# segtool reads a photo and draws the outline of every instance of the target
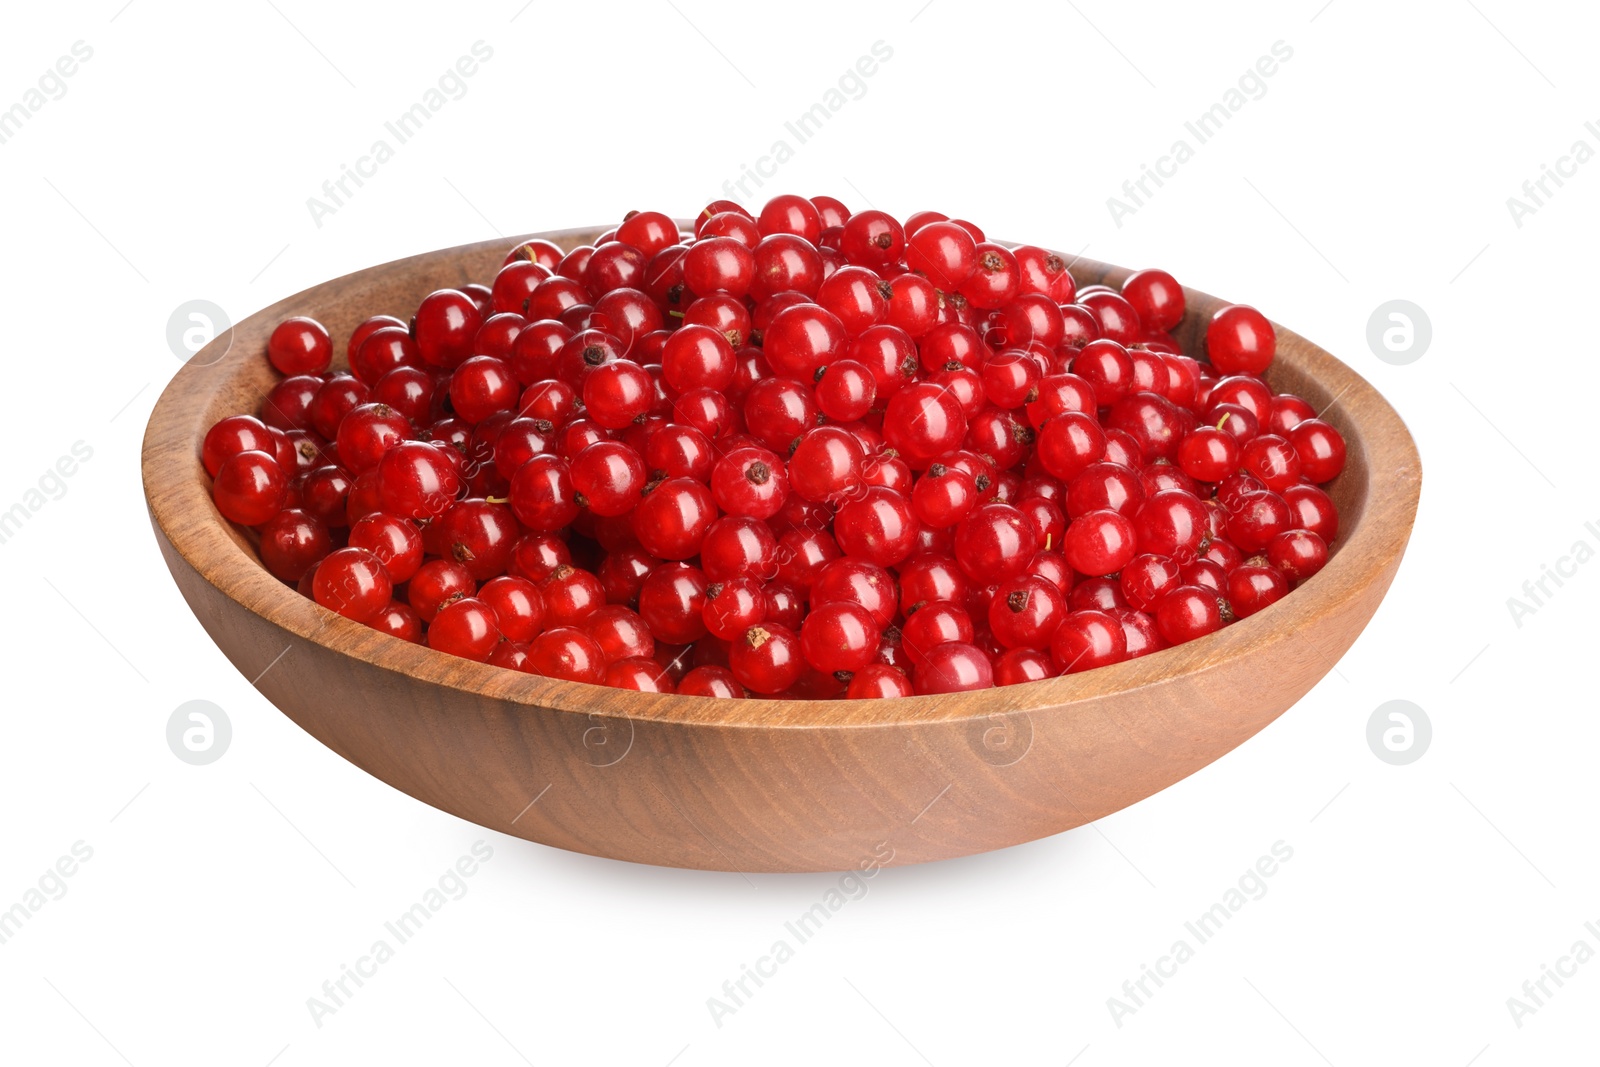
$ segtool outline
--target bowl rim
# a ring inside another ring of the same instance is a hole
[[[310,314],[337,289],[360,289],[405,268],[432,270],[442,287],[452,283],[450,265],[483,259],[533,237],[576,244],[604,232],[601,227],[576,227],[454,246],[374,265],[310,287],[248,315],[195,354],[165,386],[148,420],[142,448],[142,479],[152,524],[186,562],[222,594],[286,632],[387,672],[505,704],[584,715],[589,718],[741,729],[879,728],[1061,710],[1099,698],[1159,687],[1303,636],[1313,620],[1348,607],[1397,565],[1413,526],[1420,495],[1421,467],[1415,443],[1398,413],[1369,382],[1328,352],[1274,321],[1279,344],[1274,366],[1288,365],[1318,393],[1319,416],[1335,420],[1351,449],[1364,451],[1368,476],[1353,530],[1342,527],[1335,551],[1322,571],[1268,609],[1199,639],[1122,663],[1045,680],[965,693],[862,700],[722,699],[636,692],[530,675],[452,656],[372,629],[323,608],[272,576],[246,551],[244,538],[214,509],[199,452],[209,400],[262,352],[238,343],[239,336],[260,336],[289,314]],[[1079,284],[1119,284],[1132,270],[1078,257],[1068,265]],[[1185,286],[1188,318],[1229,303]],[[1324,674],[1337,660],[1313,648],[1326,659]]]

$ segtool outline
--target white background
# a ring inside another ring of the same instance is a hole
[[[0,151],[8,414],[0,510],[11,507],[79,440],[94,455],[0,552],[6,593],[0,909],[11,906],[79,840],[94,854],[0,951],[0,1059],[87,1064],[576,1063],[1007,1063],[1507,1064],[1592,1062],[1600,962],[1586,964],[1518,1027],[1505,1002],[1600,924],[1593,652],[1598,564],[1586,564],[1518,627],[1506,603],[1581,540],[1600,548],[1594,453],[1594,258],[1600,163],[1584,166],[1518,227],[1506,202],[1600,120],[1594,17],[1571,4],[1420,2],[962,4],[949,0],[771,6],[678,0],[615,9],[544,1],[367,4],[99,2],[9,7],[0,41],[0,108],[14,103],[80,39],[94,54]],[[183,605],[156,552],[141,498],[137,455],[145,417],[178,364],[164,336],[173,309],[200,297],[242,316],[312,283],[405,254],[511,233],[617,220],[632,207],[691,214],[758,157],[880,39],[894,55],[754,199],[789,190],[904,213],[929,206],[974,219],[992,233],[1133,266],[1162,265],[1193,287],[1253,303],[1342,357],[1390,397],[1417,437],[1426,470],[1422,508],[1405,565],[1375,620],[1333,673],[1276,724],[1202,773],[1099,824],[998,854],[882,873],[720,1028],[706,1006],[837,878],[690,873],[597,860],[497,836],[421,805],[347,765],[293,726],[225,662]],[[494,850],[467,889],[319,1028],[306,1005],[479,839]],[[481,39],[494,57],[356,196],[317,227],[305,203]],[[1281,39],[1294,55],[1147,205],[1115,226],[1105,203]],[[1120,1027],[1107,1005],[1279,840],[1294,850],[1266,888]],[[210,767],[184,765],[166,747],[167,717],[189,699],[213,700],[232,718],[232,747]],[[1378,704],[1403,697],[1426,709],[1435,736],[1420,761],[1391,767],[1368,750],[1365,724]],[[1394,297],[1426,309],[1434,341],[1414,364],[1381,363],[1365,341],[1368,315]]]

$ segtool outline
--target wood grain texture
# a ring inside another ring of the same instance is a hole
[[[1270,383],[1308,398],[1348,440],[1348,467],[1330,488],[1341,512],[1341,535],[1326,569],[1272,608],[1198,641],[1106,669],[981,693],[871,701],[721,700],[619,691],[525,675],[436,653],[335,616],[274,579],[260,566],[250,539],[216,512],[198,452],[205,430],[222,415],[255,410],[276,376],[262,356],[272,326],[288,315],[311,315],[329,326],[337,352],[360,319],[381,311],[405,317],[428,291],[492,278],[511,240],[496,240],[395,261],[319,285],[254,314],[200,352],[168,385],[151,416],[143,447],[143,479],[157,541],[181,593],[220,649],[283,713],[347,760],[417,799],[491,829],[578,852],[661,865],[736,871],[844,870],[873,859],[901,865],[975,853],[1038,839],[1110,814],[1194,773],[1261,730],[1325,675],[1369,621],[1392,580],[1413,524],[1422,479],[1417,451],[1400,417],[1369,384],[1332,356],[1282,326]],[[1226,302],[1192,290],[1179,338],[1194,353],[1212,310]],[[1079,260],[1071,269],[1080,284],[1122,281],[1123,268]],[[599,233],[588,229],[543,234],[570,248]]]

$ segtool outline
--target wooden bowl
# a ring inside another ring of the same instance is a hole
[[[1367,382],[1326,352],[1281,326],[1270,383],[1310,400],[1347,438],[1348,465],[1330,489],[1340,509],[1341,533],[1327,568],[1272,608],[1199,640],[1109,668],[986,692],[872,701],[723,700],[622,691],[531,676],[441,654],[344,619],[296,593],[261,567],[249,536],[219,517],[198,452],[205,430],[223,415],[254,411],[276,376],[262,355],[269,332],[286,315],[312,315],[330,328],[338,353],[356,322],[377,311],[407,315],[430,290],[491,279],[512,241],[496,240],[407,258],[329,281],[265,308],[216,339],[175,376],[154,408],[143,445],[143,481],[157,541],[182,595],[219,648],[264,695],[311,735],[357,766],[428,804],[494,830],[569,850],[650,864],[732,871],[826,871],[915,863],[982,852],[1055,834],[1110,814],[1190,775],[1259,731],[1322,679],[1371,618],[1397,569],[1414,520],[1422,475],[1415,445],[1399,416]],[[1223,301],[1189,289],[1188,314],[1178,333],[1186,351],[1199,351],[1204,324]],[[1071,270],[1080,284],[1121,282],[1127,270],[1080,259]],[[599,230],[545,233],[566,248],[586,242]]]

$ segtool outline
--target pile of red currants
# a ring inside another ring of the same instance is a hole
[[[1186,313],[1184,290],[1163,270],[1139,270],[1116,287],[1076,284],[1063,257],[1044,248],[991,243],[974,224],[923,211],[901,222],[879,210],[852,213],[834,198],[778,195],[755,216],[726,200],[705,207],[688,235],[666,214],[636,211],[593,244],[567,251],[537,238],[513,248],[491,284],[433,291],[407,320],[379,314],[356,326],[347,344],[349,371],[332,371],[333,341],[316,320],[291,317],[272,332],[266,356],[283,376],[254,415],[227,416],[206,434],[201,455],[224,517],[259,531],[260,559],[271,573],[344,617],[457,656],[554,678],[685,695],[873,698],[976,690],[1105,666],[1202,636],[1270,605],[1325,565],[1339,517],[1322,485],[1341,472],[1346,443],[1301,397],[1274,393],[1261,377],[1275,355],[1275,330],[1254,308],[1225,306],[1205,326],[1204,361],[1182,353],[1170,334]]]

